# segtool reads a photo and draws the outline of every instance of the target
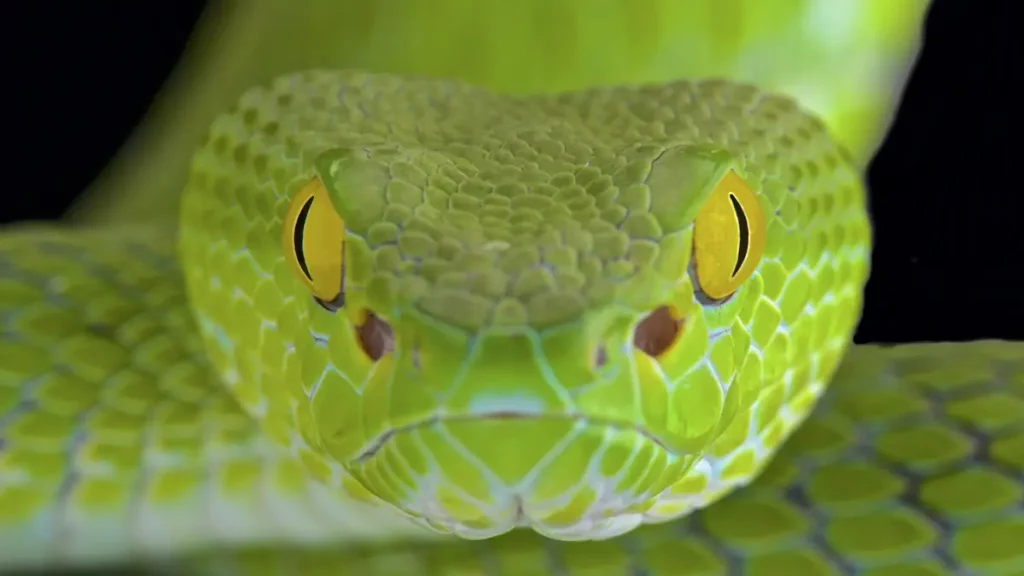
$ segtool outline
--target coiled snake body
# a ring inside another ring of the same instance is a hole
[[[188,565],[184,572],[485,573],[811,574],[816,573],[1015,573],[1023,568],[1024,346],[1003,342],[850,347],[868,271],[870,231],[861,176],[821,123],[787,98],[723,81],[684,82],[533,97],[504,96],[453,81],[315,70],[284,77],[247,93],[234,110],[218,118],[194,158],[175,237],[154,228],[11,228],[0,239],[0,566],[75,566],[125,560]]]

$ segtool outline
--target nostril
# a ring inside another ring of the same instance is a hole
[[[376,361],[393,349],[394,345],[393,330],[388,323],[372,312],[367,311],[365,321],[356,328],[357,339],[362,350],[372,361]]]
[[[605,346],[600,344],[595,351],[594,360],[594,364],[597,369],[603,368],[607,361],[607,355]]]
[[[680,336],[684,321],[676,315],[673,309],[667,306],[661,306],[647,316],[636,326],[634,334],[634,346],[649,356],[656,358],[668,350]]]

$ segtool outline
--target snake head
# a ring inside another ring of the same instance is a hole
[[[759,200],[736,162],[722,151],[680,146],[623,151],[633,166],[613,179],[593,163],[529,186],[481,175],[440,155],[397,149],[336,150],[321,157],[317,174],[294,196],[281,237],[293,271],[311,293],[309,344],[300,360],[311,411],[311,440],[374,495],[438,529],[472,537],[487,537],[524,524],[561,538],[610,536],[635,527],[666,490],[679,482],[734,416],[750,387],[733,384],[750,337],[733,338],[730,328],[738,309],[737,290],[758,266],[764,246],[764,221]]]
[[[859,312],[870,241],[863,190],[856,170],[818,122],[789,100],[727,82],[679,82],[661,86],[597,89],[548,97],[513,98],[451,81],[322,71],[292,75],[247,95],[236,111],[218,120],[195,159],[182,210],[181,256],[190,296],[211,362],[248,415],[303,465],[310,478],[390,506],[441,531],[479,539],[524,526],[560,539],[602,538],[689,513],[750,479],[818,398],[850,338]]]

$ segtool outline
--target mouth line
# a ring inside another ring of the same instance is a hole
[[[346,465],[360,465],[371,459],[395,436],[418,429],[440,423],[453,422],[469,422],[483,419],[504,420],[531,420],[551,419],[566,420],[604,427],[635,432],[661,449],[675,456],[683,456],[687,454],[670,449],[661,439],[644,427],[634,423],[604,418],[598,418],[576,413],[564,414],[552,414],[506,411],[490,411],[471,415],[433,416],[391,429],[376,437],[368,448],[364,449],[358,456],[349,461]]]

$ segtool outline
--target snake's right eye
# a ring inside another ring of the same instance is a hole
[[[757,195],[747,182],[731,169],[716,186],[707,202],[696,218],[694,230],[694,254],[696,274],[700,290],[712,300],[724,300],[730,297],[753,273],[760,263],[765,247],[766,223]]]
[[[293,273],[311,292],[317,302],[329,310],[336,310],[344,304],[343,276],[344,258],[344,223],[333,207],[326,189],[318,178],[314,178],[297,192],[286,214],[282,229],[282,244],[286,259]]]

